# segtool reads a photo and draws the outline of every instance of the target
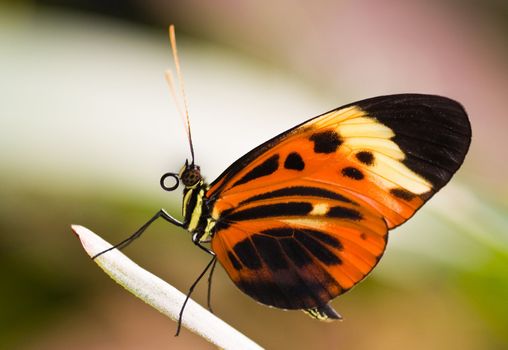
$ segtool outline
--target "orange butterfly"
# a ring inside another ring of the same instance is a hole
[[[236,285],[245,293],[263,304],[290,310],[299,309],[320,320],[340,319],[340,315],[330,306],[329,301],[352,288],[370,273],[383,254],[387,243],[388,231],[405,222],[448,181],[461,165],[468,150],[471,138],[471,130],[467,115],[459,103],[444,97],[419,94],[402,94],[371,98],[341,107],[311,119],[277,136],[257,147],[236,161],[210,184],[206,182],[195,162],[187,115],[187,128],[192,156],[191,163],[187,161],[179,173],[167,173],[161,179],[161,186],[167,190],[174,190],[183,182],[183,222],[178,221],[162,210],[133,235],[115,247],[122,248],[136,238],[155,220],[160,217],[189,231],[195,244],[214,256],[201,276],[218,260]],[[178,76],[181,80],[173,29],[171,36]],[[164,183],[169,176],[177,182],[170,188]]]

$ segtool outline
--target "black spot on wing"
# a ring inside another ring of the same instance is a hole
[[[362,180],[364,177],[363,173],[359,170],[353,167],[346,167],[341,170],[342,175],[355,180]]]
[[[407,157],[402,161],[406,166],[432,183],[435,191],[447,183],[453,174],[461,165],[470,145],[471,137],[471,127],[466,113],[463,107],[455,101],[441,96],[413,94],[383,96],[369,99],[355,103],[370,116],[375,118],[385,125],[392,129],[395,135],[392,139],[401,149]]]
[[[279,155],[275,154],[256,167],[246,174],[233,185],[233,187],[242,184],[244,184],[260,177],[266,176],[271,174],[275,172],[278,168]]]
[[[306,215],[313,209],[312,204],[305,202],[290,202],[286,203],[282,203],[265,205],[261,205],[237,211],[230,214],[226,217],[223,218],[230,222],[235,221],[252,220],[270,217],[285,216],[299,216]]]
[[[400,188],[390,189],[390,193],[396,197],[406,200],[412,200],[416,195],[413,193],[404,189]]]
[[[292,152],[287,156],[283,166],[287,169],[300,171],[304,169],[305,165],[303,160],[299,153],[295,152]]]
[[[257,234],[252,236],[252,240],[256,248],[262,259],[270,269],[274,271],[276,270],[285,269],[289,268],[288,264],[276,239],[261,235]]]
[[[374,162],[374,156],[371,152],[367,151],[361,151],[356,154],[356,158],[362,163],[369,166],[373,164]]]
[[[273,191],[253,196],[241,202],[243,204],[259,200],[269,199],[281,197],[294,196],[311,196],[316,197],[327,198],[347,203],[358,204],[348,198],[340,194],[324,189],[316,187],[298,186],[293,187],[288,187]]]
[[[348,219],[356,221],[360,220],[363,218],[360,212],[354,209],[339,206],[335,206],[330,208],[326,215],[328,217],[338,218],[343,219]]]
[[[333,253],[324,245],[310,236],[310,235],[305,232],[301,231],[295,231],[295,238],[314,256],[323,263],[327,265],[336,265],[342,263],[341,259]]]
[[[235,269],[239,271],[240,270],[242,269],[242,265],[240,263],[236,258],[229,250],[228,253],[228,257],[232,264]]]
[[[263,267],[254,247],[249,238],[247,238],[235,244],[233,248],[234,252],[238,257],[243,265],[249,269],[258,269]]]
[[[342,142],[339,136],[336,132],[332,130],[321,132],[313,134],[309,139],[314,142],[314,152],[319,153],[331,153],[335,152]]]

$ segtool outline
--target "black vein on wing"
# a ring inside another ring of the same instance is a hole
[[[278,198],[282,197],[297,196],[307,196],[325,198],[331,199],[343,202],[358,205],[354,201],[342,195],[335,192],[317,187],[307,186],[294,186],[290,187],[287,187],[253,196],[243,201],[239,204],[244,204],[252,202],[261,200]]]
[[[240,231],[244,232],[247,236],[243,241],[248,240],[253,243],[256,252],[269,269],[272,275],[272,280],[267,280],[265,274],[260,274],[259,269],[252,270],[257,276],[253,281],[242,277],[238,283],[239,287],[255,295],[258,301],[285,308],[298,309],[315,306],[334,297],[328,290],[335,284],[341,292],[345,290],[320,264],[316,265],[306,249],[299,242],[292,238],[273,239],[269,244],[271,248],[267,249],[266,242],[269,237],[251,233],[237,226]],[[291,256],[287,252],[288,243],[298,249]],[[297,255],[304,258],[305,264],[295,265]],[[328,296],[323,297],[323,293]]]
[[[312,204],[307,202],[289,202],[287,203],[282,203],[262,205],[252,207],[230,213],[226,216],[221,216],[221,218],[229,222],[235,222],[249,220],[262,219],[270,217],[289,216],[304,216],[309,214],[313,208]]]

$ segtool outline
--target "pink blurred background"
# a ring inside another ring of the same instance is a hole
[[[211,348],[210,344],[185,330],[180,338],[173,338],[175,325],[113,283],[89,261],[68,229],[69,223],[85,224],[114,242],[134,231],[162,206],[178,215],[181,194],[168,195],[158,188],[158,179],[163,172],[178,170],[188,154],[184,133],[161,74],[171,65],[166,25],[175,23],[190,107],[197,160],[210,181],[235,159],[272,136],[308,118],[343,104],[377,95],[406,92],[441,94],[459,100],[469,113],[473,128],[473,143],[465,163],[455,179],[412,220],[392,233],[387,252],[371,277],[333,303],[346,319],[342,323],[321,324],[298,312],[286,312],[262,307],[238,291],[220,268],[214,281],[213,298],[216,314],[268,349],[429,349],[500,349],[508,347],[506,331],[508,308],[507,164],[506,160],[508,120],[504,112],[508,88],[508,5],[502,1],[286,1],[263,2],[249,1],[58,1],[0,2],[0,65],[2,102],[0,108],[0,160],[2,164],[0,220],[0,265],[6,280],[0,298],[0,348],[35,349],[112,349]],[[187,234],[160,223],[125,252],[139,263],[185,292],[208,259],[193,247]],[[196,294],[197,302],[205,302],[205,284]]]

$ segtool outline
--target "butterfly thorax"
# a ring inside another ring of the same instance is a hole
[[[197,241],[201,243],[209,241],[214,222],[213,222],[205,195],[209,187],[202,177],[198,166],[186,164],[180,174],[180,178],[185,187],[183,193],[182,211],[184,218],[184,226],[189,232],[193,234],[193,240]]]

